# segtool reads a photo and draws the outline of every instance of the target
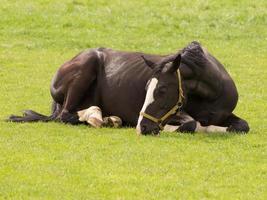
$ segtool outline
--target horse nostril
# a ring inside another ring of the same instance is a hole
[[[141,128],[141,133],[144,134],[145,134],[147,129],[146,125],[142,125]]]
[[[159,127],[158,127],[154,129],[153,134],[154,135],[159,135],[160,129]]]

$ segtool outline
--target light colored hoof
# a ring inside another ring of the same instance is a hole
[[[122,126],[122,121],[119,117],[115,116],[108,116],[110,117],[106,117],[102,120],[104,121],[103,125],[106,127],[113,127],[117,128]]]
[[[102,113],[100,108],[96,106],[92,106],[87,109],[83,110],[77,112],[79,117],[79,121],[84,122],[86,122],[92,126],[98,128],[102,126],[103,124]]]

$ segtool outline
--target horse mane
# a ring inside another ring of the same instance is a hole
[[[181,50],[182,58],[181,62],[190,66],[194,66],[195,65],[200,67],[204,67],[207,62],[207,56],[204,51],[200,43],[196,41],[193,41],[187,46],[183,49]]]
[[[181,63],[183,63],[190,66],[195,66],[202,67],[206,66],[208,61],[207,56],[200,43],[196,41],[193,41],[184,48],[176,53],[165,57],[160,63],[160,64],[156,66],[153,70],[153,74],[157,74],[161,72],[166,64],[173,61],[177,56],[179,53],[182,56]]]

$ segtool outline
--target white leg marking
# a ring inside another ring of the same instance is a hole
[[[227,132],[227,127],[214,126],[214,125],[207,126],[203,126],[198,122],[197,121],[197,126],[195,130],[195,132],[201,132],[210,133],[219,132],[223,133]],[[173,132],[177,131],[180,126],[169,125],[167,124],[165,125],[163,130],[167,132]]]
[[[87,109],[83,110],[77,112],[79,117],[79,121],[83,122],[85,121],[89,124],[94,127],[101,127],[103,123],[102,114],[101,109],[99,107],[95,106],[92,106]]]
[[[163,131],[169,132],[173,132],[177,131],[177,129],[181,126],[168,125],[167,123],[164,127]]]
[[[198,122],[197,121],[197,126],[195,130],[197,132],[204,132],[208,133],[221,132],[227,132],[227,127],[214,126],[214,125],[207,126],[203,126]]]
[[[155,88],[156,88],[158,81],[156,78],[152,78],[152,80],[150,82],[148,87],[146,96],[145,101],[141,110],[141,112],[145,112],[146,108],[152,103],[154,102],[154,96],[153,96]],[[141,129],[140,124],[143,118],[143,116],[141,115],[139,115],[137,126],[136,125],[137,134],[141,134]]]

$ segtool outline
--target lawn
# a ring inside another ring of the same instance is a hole
[[[29,0],[0,0],[0,158],[0,199],[176,199],[267,199],[267,48],[267,2],[263,0],[222,0],[206,1],[202,0],[182,1],[164,0],[125,1],[119,0],[101,0],[97,1],[71,0],[58,1],[48,0],[37,1]],[[235,81],[239,92],[239,101],[235,113],[250,122],[251,131],[247,135],[229,134],[196,134],[162,133],[160,137],[136,136],[134,129],[93,129],[86,126],[73,126],[55,123],[43,123],[21,124],[8,123],[3,120],[10,114],[19,114],[23,110],[29,108],[49,115],[51,98],[49,92],[50,79],[60,65],[84,49],[103,46],[121,50],[138,51],[161,54],[173,53],[195,39],[199,41],[217,58],[222,62]]]

